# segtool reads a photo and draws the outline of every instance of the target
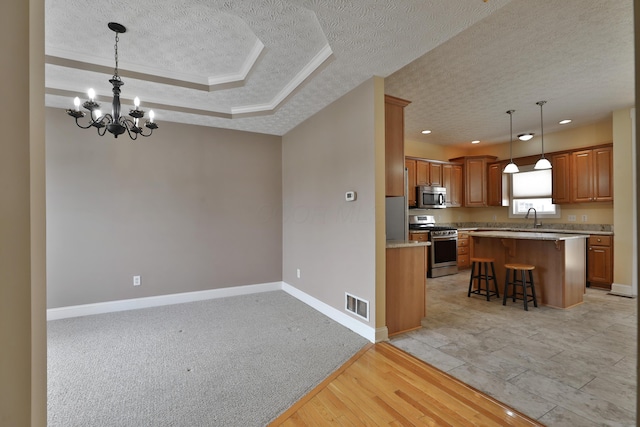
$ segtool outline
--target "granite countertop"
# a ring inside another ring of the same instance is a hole
[[[573,234],[553,232],[547,232],[515,231],[511,231],[497,230],[495,231],[474,231],[470,232],[470,236],[475,237],[507,238],[510,239],[533,240],[565,240],[583,238],[588,238],[590,234]]]
[[[480,230],[485,231],[502,231],[525,232],[533,232],[538,233],[542,232],[555,233],[580,234],[591,235],[605,235],[614,236],[614,231],[605,229],[610,227],[603,227],[599,230],[586,228],[582,229],[578,227],[566,228],[559,228],[564,224],[556,225],[551,225],[546,228],[516,227],[506,225],[492,224],[483,225],[479,224],[474,226],[468,226],[462,225],[457,227],[458,230],[463,232]]]
[[[388,240],[386,243],[386,249],[395,248],[413,247],[426,246],[431,246],[431,242],[418,241],[406,240],[408,241],[400,240]]]

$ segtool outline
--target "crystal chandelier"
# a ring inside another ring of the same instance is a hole
[[[129,136],[132,140],[136,140],[139,135],[146,137],[150,136],[158,126],[154,121],[154,113],[151,109],[149,112],[149,120],[146,121],[144,127],[150,130],[147,134],[143,133],[145,129],[139,126],[139,120],[143,118],[145,113],[143,110],[139,109],[140,101],[137,96],[134,100],[134,109],[129,112],[129,117],[120,115],[121,106],[120,101],[120,88],[124,83],[118,74],[118,43],[119,39],[118,34],[126,32],[126,28],[122,25],[111,21],[108,25],[109,29],[115,32],[115,62],[114,75],[109,81],[113,87],[112,113],[102,114],[99,108],[100,106],[95,100],[95,91],[91,88],[88,92],[89,100],[85,101],[82,105],[85,109],[89,111],[89,122],[85,127],[77,121],[80,118],[85,117],[86,113],[80,110],[80,99],[76,96],[74,100],[75,109],[68,109],[67,113],[74,118],[78,127],[85,129],[92,127],[96,128],[99,135],[102,136],[108,131],[116,138],[126,131]]]

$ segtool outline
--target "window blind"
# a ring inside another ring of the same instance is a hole
[[[531,198],[550,198],[552,195],[552,171],[549,169],[545,170],[536,170],[520,172],[512,175],[512,193],[514,199]]]

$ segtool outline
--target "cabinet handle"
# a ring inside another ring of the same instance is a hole
[[[589,247],[589,251],[593,250],[591,249],[593,248]]]

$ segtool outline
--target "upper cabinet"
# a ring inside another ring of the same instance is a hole
[[[488,206],[487,191],[487,167],[488,163],[495,161],[497,157],[493,156],[468,156],[449,160],[458,162],[462,161],[464,165],[463,181],[464,183],[464,207],[484,207]]]
[[[463,166],[460,164],[450,163],[442,165],[442,186],[446,188],[446,207],[462,207],[463,179]]]
[[[560,153],[551,156],[552,170],[552,202],[555,204],[562,204],[571,203],[571,169],[570,165],[571,161],[571,153]]]
[[[613,202],[613,189],[612,170],[613,166],[611,145],[557,154],[552,155],[552,197],[555,204],[598,202]]]
[[[404,108],[411,102],[385,94],[385,178],[386,196],[404,196],[405,183],[404,176],[405,165],[404,152]]]
[[[408,206],[413,207],[417,206],[417,201],[416,199],[417,195],[415,190],[416,184],[416,165],[417,161],[414,159],[405,159],[405,167],[407,170],[408,192],[407,196]]]
[[[507,175],[502,172],[508,161],[501,161],[503,162],[492,163],[488,164],[487,180],[487,202],[488,206],[509,206],[509,180]]]
[[[439,162],[434,162],[422,160],[418,160],[416,163],[416,185],[421,186],[419,185],[442,187],[443,182],[442,179],[442,169],[443,165]]]

